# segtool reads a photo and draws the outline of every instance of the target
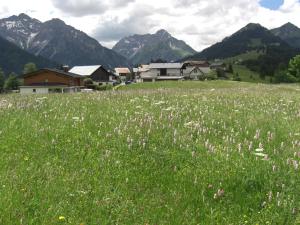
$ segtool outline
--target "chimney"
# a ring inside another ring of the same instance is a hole
[[[69,70],[69,66],[67,65],[63,65],[62,68],[64,72],[68,72]]]

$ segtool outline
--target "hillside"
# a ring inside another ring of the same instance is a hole
[[[152,60],[162,59],[171,62],[196,53],[196,51],[194,50],[184,42],[177,39],[173,37],[165,30],[161,30],[153,34],[139,35],[135,35],[128,37],[124,38],[117,43],[112,49],[125,57],[129,59],[135,64],[144,64],[148,63]]]
[[[229,37],[225,38],[223,41],[216,44],[206,49],[201,52],[196,54],[191,57],[187,57],[190,59],[205,59],[209,60],[216,59],[222,59],[232,57],[254,50],[261,51],[267,48],[265,47],[270,47],[274,46],[284,48],[290,48],[290,46],[281,39],[273,34],[267,29],[258,24],[249,24],[240,30]]]
[[[291,23],[287,23],[280,27],[272,30],[271,31],[273,34],[279,37],[286,42],[292,47],[296,48],[300,48],[300,28]]]
[[[90,37],[85,33],[65,24],[62,20],[54,19],[43,23],[25,14],[21,14],[18,16],[14,16],[0,20],[0,36],[17,45],[21,48],[35,55],[38,55],[70,66],[79,65],[91,65],[98,64],[103,65],[108,68],[112,68],[122,66],[128,66],[132,64],[124,57],[111,50],[100,45],[98,41]]]
[[[267,225],[280,224],[297,225],[299,220],[300,185],[299,166],[300,157],[299,150],[299,108],[300,96],[299,85],[269,85],[222,81],[210,82],[190,82],[169,82],[145,83],[126,86],[117,91],[74,95],[49,95],[45,97],[14,95],[0,95],[0,148],[1,152],[0,171],[1,180],[0,217],[0,224],[6,225],[27,224],[57,225],[68,224],[72,225],[117,224],[131,225],[135,224],[208,225]]]
[[[50,61],[41,57],[33,55],[23,50],[11,43],[4,39],[0,37],[0,66],[4,71],[7,74],[14,72],[20,74],[22,73],[24,65],[28,63],[28,62],[32,62],[36,64],[38,68],[51,67],[57,67],[58,64]]]

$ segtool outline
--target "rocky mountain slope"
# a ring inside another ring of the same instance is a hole
[[[58,64],[50,61],[42,57],[36,56],[25,51],[21,49],[12,43],[0,37],[0,66],[6,74],[7,75],[12,72],[14,72],[18,74],[21,74],[23,70],[24,65],[30,62],[32,62],[36,64],[38,68],[50,67],[56,67],[59,65]]]
[[[0,20],[0,36],[23,49],[37,56],[42,56],[48,59],[72,66],[77,65],[87,65],[100,64],[105,66],[108,68],[112,68],[122,66],[129,66],[130,62],[126,58],[111,50],[100,45],[98,41],[90,37],[86,34],[72,27],[67,25],[62,21],[58,19],[53,19],[43,23],[24,14],[20,14],[19,16],[14,16]]]
[[[275,35],[279,37],[290,45],[291,47],[300,48],[300,28],[291,23],[287,23],[282,26],[278,28],[271,30],[271,32]]]
[[[124,56],[129,59],[135,64],[148,63],[152,60],[162,59],[168,61],[175,61],[179,59],[196,53],[197,52],[185,43],[185,42],[178,40],[170,35],[166,30],[160,30],[154,34],[139,35],[135,35],[128,37],[124,38],[117,43],[113,48],[113,50]]]

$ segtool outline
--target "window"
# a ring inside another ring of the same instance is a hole
[[[33,89],[33,93],[36,93],[36,89]]]
[[[167,74],[167,69],[160,69],[160,76],[166,76]]]

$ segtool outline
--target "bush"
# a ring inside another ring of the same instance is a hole
[[[94,83],[92,79],[91,78],[88,78],[84,79],[84,86],[87,87],[89,86],[87,85],[93,85]]]
[[[100,91],[104,91],[111,90],[113,89],[113,85],[109,84],[105,84],[107,85],[100,85],[102,86],[98,85],[96,88],[96,90]]]
[[[11,73],[5,82],[4,87],[4,89],[9,91],[14,90],[18,90],[18,89],[20,85],[20,83],[16,74],[12,73]]]
[[[235,73],[233,79],[235,81],[242,81],[242,80],[238,73]]]
[[[94,84],[90,84],[84,85],[87,87],[85,88],[96,90],[98,85],[93,83]]]
[[[218,77],[217,76],[215,72],[213,71],[207,74],[205,74],[201,76],[199,76],[199,80],[203,81],[206,80],[217,80]]]
[[[298,79],[297,78],[286,71],[278,71],[278,73],[277,71],[275,75],[274,79],[275,77],[275,82],[278,83],[294,83],[298,82]]]

